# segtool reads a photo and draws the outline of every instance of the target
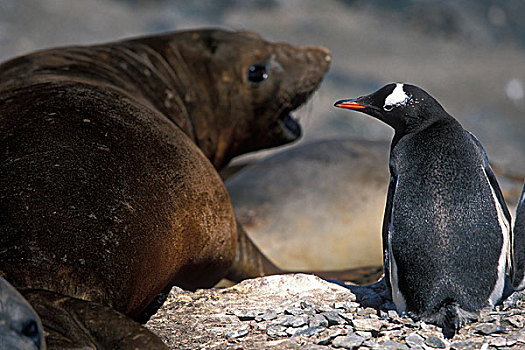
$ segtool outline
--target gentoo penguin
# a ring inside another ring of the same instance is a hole
[[[514,222],[512,247],[513,255],[513,265],[512,282],[515,290],[521,290],[525,289],[525,184],[524,186],[516,212],[515,223]]]
[[[506,277],[510,229],[510,215],[495,177],[489,165],[485,151],[478,140],[445,111],[438,101],[420,88],[412,85],[397,83],[387,85],[370,95],[336,102],[334,106],[362,112],[380,120],[394,128],[395,132],[390,151],[390,180],[383,224],[383,243],[385,278],[398,312],[441,326],[445,336],[451,338],[462,324],[475,319],[480,309],[494,306],[502,299],[505,287],[511,284]]]

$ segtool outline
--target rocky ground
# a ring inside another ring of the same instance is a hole
[[[382,283],[366,287],[354,286],[344,287],[310,275],[296,274],[272,276],[249,280],[228,288],[218,288],[189,292],[173,287],[165,304],[151,319],[146,326],[158,335],[173,349],[331,349],[335,348],[352,349],[516,349],[525,349],[525,294],[514,294],[502,305],[493,310],[482,312],[477,322],[465,326],[451,339],[446,339],[438,327],[398,315],[391,302],[386,300]]]

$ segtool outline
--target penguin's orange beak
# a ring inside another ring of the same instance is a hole
[[[342,108],[355,110],[358,109],[363,109],[367,107],[356,102],[352,99],[350,100],[342,100],[335,102],[334,106],[337,107]]]

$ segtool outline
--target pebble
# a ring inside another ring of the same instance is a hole
[[[271,323],[273,325],[279,325],[287,327],[293,326],[293,324],[298,324],[296,320],[296,317],[291,315],[279,315],[278,317],[274,319]],[[296,325],[296,327],[299,327],[301,325]]]
[[[297,328],[297,327],[301,327],[307,325],[308,325],[309,319],[310,318],[306,315],[301,315],[303,316],[298,316],[294,318],[291,326]]]
[[[314,344],[309,344],[302,348],[304,350],[326,350],[331,349],[327,346],[320,345]]]
[[[370,315],[376,315],[378,314],[377,309],[371,308],[372,307],[367,307],[365,308],[361,308],[357,311],[357,315],[363,316]]]
[[[226,334],[226,339],[233,339],[240,338],[245,336],[249,333],[249,329],[240,329],[242,330],[237,330]]]
[[[349,349],[353,349],[357,348],[362,345],[365,340],[364,338],[356,335],[352,336],[339,336],[334,339],[333,338],[332,345],[335,347]]]
[[[268,342],[268,348],[310,349],[315,350],[340,348],[345,349],[369,349],[435,350],[439,349],[462,350],[478,349],[503,350],[525,349],[525,312],[523,298],[516,298],[513,305],[519,301],[523,305],[518,308],[510,304],[482,313],[480,319],[484,321],[465,325],[451,341],[443,340],[441,329],[435,326],[400,315],[394,310],[385,308],[377,310],[361,306],[353,301],[329,294],[322,300],[315,295],[295,299],[295,294],[281,301],[267,302],[267,297],[255,306],[240,305],[236,308],[230,306],[222,308],[212,305],[211,310],[227,310],[224,319],[211,315],[206,316],[221,326],[219,335],[231,342],[240,339],[244,345],[261,338]],[[193,301],[203,303],[200,294],[182,291],[178,299],[183,300],[182,307],[189,308]],[[242,321],[248,321],[239,327],[237,318]],[[243,348],[265,348],[257,347],[243,346]],[[364,298],[362,289],[360,298]],[[215,298],[207,299],[214,302]]]
[[[296,333],[304,330],[308,327],[306,326],[297,328],[289,327],[286,329],[286,333],[290,336],[295,336]]]
[[[335,308],[333,309],[342,309],[346,311],[347,312],[356,312],[358,309],[360,305],[361,304],[354,302],[350,302],[347,301],[343,302],[335,302],[333,307]]]
[[[285,337],[288,335],[286,331],[287,328],[283,326],[279,325],[271,325],[267,328],[266,333],[269,337]]]
[[[520,329],[524,327],[525,325],[525,320],[523,316],[521,315],[514,315],[504,319],[503,323],[507,324],[512,327]]]
[[[319,335],[319,340],[318,338],[317,344],[321,345],[325,345],[330,344],[331,341],[338,336],[342,335],[344,331],[341,329],[327,329]]]
[[[451,344],[450,347],[451,350],[469,350],[480,349],[482,345],[482,343],[470,341],[459,341]]]
[[[309,320],[309,326],[312,327],[321,326],[328,327],[329,324],[327,319],[324,316],[320,315],[313,315]]]
[[[353,319],[352,322],[353,325],[356,330],[368,331],[372,331],[379,332],[380,329],[382,325],[382,321],[375,319]]]
[[[476,326],[475,329],[477,332],[483,335],[489,335],[497,333],[503,333],[507,330],[505,328],[495,324],[491,323],[484,323],[486,324],[481,324]]]
[[[274,312],[271,312],[258,316],[255,317],[255,321],[259,322],[264,321],[271,321],[277,318],[278,314]]]
[[[425,344],[426,345],[433,348],[442,349],[446,348],[446,344],[439,338],[435,336],[429,336],[431,337],[426,338],[424,342]]]
[[[306,327],[299,329],[297,329],[293,335],[294,336],[301,336],[310,337],[318,334],[324,330],[326,329],[326,327],[320,326],[315,326],[313,327]]]
[[[413,348],[420,346],[423,344],[425,339],[420,335],[418,333],[414,332],[414,333],[409,334],[405,339],[406,344],[410,347]]]
[[[346,322],[346,320],[345,319],[341,317],[339,313],[334,311],[330,311],[332,312],[324,312],[323,311],[322,316],[324,316],[328,322],[329,327],[330,326],[340,324],[345,324]]]
[[[386,340],[383,344],[380,345],[381,349],[388,350],[408,350],[409,348],[407,345],[402,343],[390,340]]]
[[[234,310],[233,313],[236,316],[242,321],[251,320],[255,319],[255,318],[261,314],[262,313],[258,311],[260,310],[253,310],[247,309],[249,310],[245,310],[239,309],[241,310]]]
[[[497,337],[490,340],[490,345],[497,347],[502,347],[507,346],[507,343],[506,338],[502,337]]]
[[[362,337],[366,340],[367,340],[371,339],[373,335],[372,334],[371,332],[363,331],[357,331],[354,333]]]
[[[369,348],[372,349],[379,349],[380,347],[380,345],[374,340],[365,340],[362,345],[361,349],[365,349],[363,347]]]
[[[303,309],[295,307],[287,307],[289,308],[285,308],[284,312],[287,314],[295,316],[302,315],[305,313]]]

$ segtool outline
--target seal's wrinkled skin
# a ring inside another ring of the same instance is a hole
[[[139,327],[126,335],[104,334],[92,322],[77,329],[69,328],[81,321],[107,319],[108,325],[123,314],[136,318],[160,291],[172,284],[187,288],[210,287],[229,273],[238,278],[263,274],[266,261],[237,226],[230,200],[217,171],[236,155],[293,141],[300,136],[300,126],[288,115],[318,87],[329,66],[329,52],[324,48],[296,47],[283,43],[269,43],[254,33],[202,30],[168,34],[93,46],[59,48],[34,53],[5,62],[0,67],[0,273],[28,298],[42,318],[45,327],[54,329],[49,339],[57,348],[66,344],[114,347],[116,343],[106,342],[108,337],[127,337],[144,331]],[[80,330],[90,333],[89,337],[72,337]],[[257,252],[251,256],[237,247]],[[153,338],[151,348],[161,346]]]

